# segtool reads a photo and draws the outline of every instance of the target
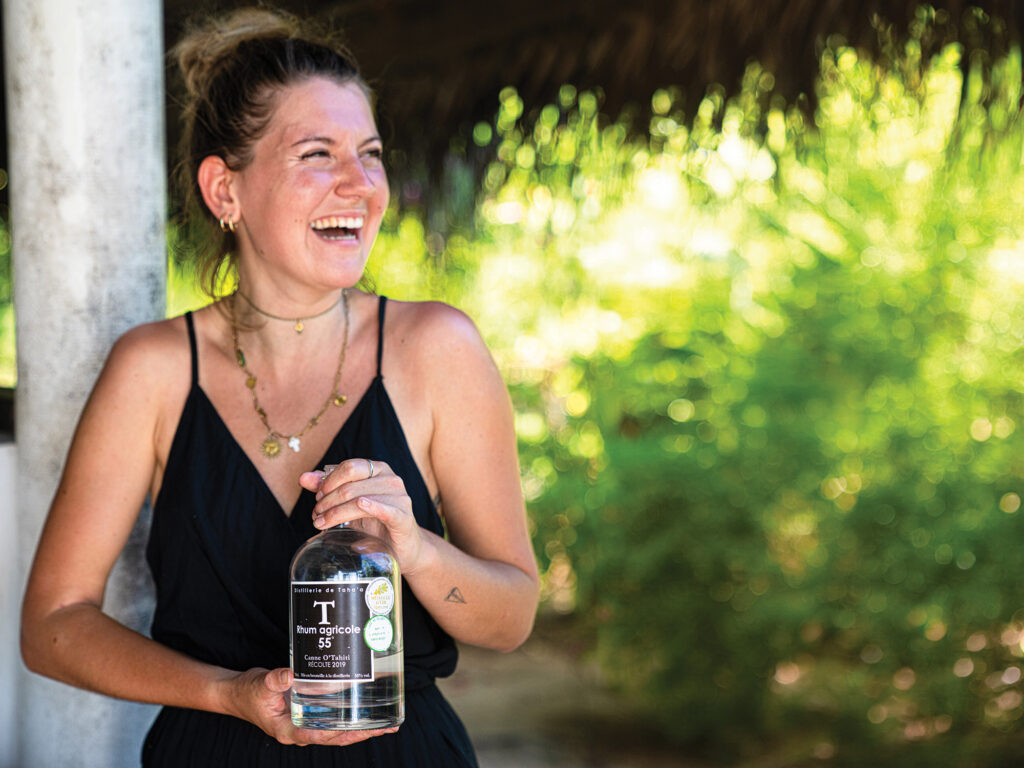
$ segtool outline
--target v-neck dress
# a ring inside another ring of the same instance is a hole
[[[197,344],[191,313],[186,315],[192,365],[191,387],[171,447],[161,488],[153,508],[152,525],[146,553],[156,586],[156,607],[150,635],[156,640],[201,661],[236,670],[289,666],[288,617],[289,564],[294,551],[318,531],[312,524],[313,493],[303,490],[291,514],[286,514],[247,455],[242,450],[199,385]],[[477,766],[472,746],[459,719],[434,685],[434,679],[452,674],[457,662],[456,646],[404,584],[402,588],[407,719],[397,732],[345,747],[284,746],[248,722],[225,715],[171,707],[162,709],[145,740],[141,761],[146,768],[193,766],[380,768]],[[441,536],[443,525],[413,457],[381,376],[386,298],[379,298],[377,374],[316,467],[356,457],[386,462],[403,480],[419,525]]]

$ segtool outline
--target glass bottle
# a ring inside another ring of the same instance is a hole
[[[395,727],[404,721],[404,672],[400,573],[384,525],[371,518],[364,518],[317,533],[296,551],[291,563],[290,660],[294,678],[291,694],[291,719],[297,727],[336,730],[357,730]]]

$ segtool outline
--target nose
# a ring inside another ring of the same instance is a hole
[[[367,198],[372,196],[377,189],[373,179],[359,157],[351,157],[340,165],[335,191],[338,195],[344,197]]]

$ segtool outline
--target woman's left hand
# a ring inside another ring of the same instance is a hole
[[[395,555],[403,574],[410,575],[420,565],[424,552],[424,538],[412,510],[412,503],[401,478],[384,462],[358,458],[344,461],[337,465],[326,465],[323,471],[304,472],[300,477],[300,484],[308,490],[316,492],[317,502],[313,510],[313,525],[322,530],[347,522],[369,517],[377,520],[387,528]]]

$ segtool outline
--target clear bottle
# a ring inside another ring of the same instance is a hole
[[[386,529],[376,520],[365,518],[318,533],[297,550],[291,562],[290,657],[294,680],[291,692],[291,719],[296,726],[332,730],[353,730],[387,728],[402,724],[405,714],[401,587],[399,568],[389,544]]]

